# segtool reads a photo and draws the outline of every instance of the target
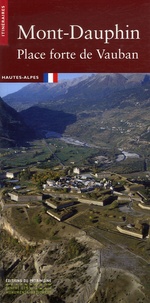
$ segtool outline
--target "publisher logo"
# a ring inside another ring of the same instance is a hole
[[[6,294],[11,295],[20,295],[24,294],[37,295],[44,295],[42,294],[49,295],[53,293],[51,292],[53,292],[51,279],[6,279],[5,286],[5,290]]]

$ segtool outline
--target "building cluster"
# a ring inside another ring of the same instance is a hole
[[[103,189],[109,189],[113,190],[112,183],[111,181],[106,178],[101,179],[100,182],[96,175],[95,177],[93,174],[87,173],[89,174],[78,174],[71,176],[59,177],[61,178],[57,181],[47,179],[46,184],[43,184],[43,190],[51,191],[54,190],[66,190],[67,192],[74,193],[84,193],[92,191],[96,188]]]
[[[47,214],[59,221],[62,221],[74,215],[77,211],[76,205],[80,203],[90,205],[104,206],[110,204],[116,200],[121,211],[124,205],[127,205],[127,211],[135,212],[133,208],[134,203],[141,208],[147,210],[150,208],[147,204],[147,199],[142,192],[143,186],[127,180],[124,184],[121,181],[123,177],[119,176],[113,179],[110,171],[93,174],[94,173],[81,173],[79,168],[75,167],[73,173],[59,178],[57,181],[48,179],[44,185],[43,183],[43,192],[33,191],[16,184],[19,180],[15,179],[18,173],[8,172],[0,178],[2,182],[6,177],[10,185],[9,190],[0,202],[3,209],[8,206],[9,202],[12,207],[19,206],[31,208],[43,204],[46,208]],[[126,229],[133,228],[132,221],[127,224]]]
[[[1,188],[5,187],[6,183],[11,185],[12,184],[13,186],[17,184],[19,181],[17,178],[18,172],[9,172],[9,171],[5,173],[1,173],[0,176],[0,188]]]

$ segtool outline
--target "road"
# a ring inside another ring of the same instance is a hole
[[[58,155],[57,157],[55,153],[50,147],[50,146],[44,138],[43,141],[46,146],[51,153],[54,157],[55,159],[56,157],[56,159],[64,169],[65,167],[65,166],[61,160],[60,159],[59,157],[58,159]]]

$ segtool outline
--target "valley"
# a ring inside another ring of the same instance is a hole
[[[1,142],[0,149],[0,222],[1,234],[0,255],[1,259],[0,268],[0,298],[3,303],[25,303],[29,301],[33,303],[97,303],[101,302],[116,303],[148,303],[150,298],[149,284],[150,278],[149,272],[150,256],[149,223],[150,213],[150,177],[149,138],[150,130],[149,119],[150,91],[150,76],[142,74],[95,74],[67,81],[64,80],[57,84],[46,84],[42,83],[30,84],[15,93],[6,96],[1,100],[0,129]],[[9,116],[9,123],[5,122]]]
[[[59,133],[63,136],[69,136],[77,140],[81,141],[101,147],[112,148],[121,148],[139,154],[145,152],[149,149],[149,112],[148,110],[150,102],[149,95],[150,86],[149,75],[139,74],[128,74],[130,75],[113,74],[107,75],[95,74],[88,77],[83,77],[68,81],[63,81],[57,84],[36,84],[36,86],[30,84],[19,91],[5,97],[4,101],[15,108],[19,113],[24,122],[36,133],[36,138],[41,138],[45,137],[47,132]]]
[[[85,141],[78,140],[69,136],[61,136],[61,134],[55,133],[56,138],[50,138],[38,140],[33,141],[29,146],[20,147],[4,149],[1,149],[1,169],[14,169],[27,167],[51,168],[57,165],[64,166],[84,166],[89,169],[94,167],[95,171],[104,170],[104,169],[122,173],[132,173],[136,172],[140,174],[143,172],[149,171],[149,159],[146,151],[142,154],[138,154],[134,152],[130,152],[127,150],[122,150],[115,148],[108,148],[103,145],[101,147],[90,143],[90,144]],[[136,149],[136,152],[141,152],[141,149]]]

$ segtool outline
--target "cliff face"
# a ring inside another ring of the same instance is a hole
[[[33,139],[34,135],[33,131],[26,125],[19,113],[18,113],[12,108],[8,105],[0,98],[0,147],[9,147],[19,145],[23,143],[27,140]]]
[[[34,241],[30,241],[32,240],[28,239],[20,234],[19,232],[14,229],[12,225],[8,222],[6,218],[3,218],[2,221],[2,228],[8,232],[13,238],[15,238],[24,245],[35,246],[36,246],[37,243]]]

